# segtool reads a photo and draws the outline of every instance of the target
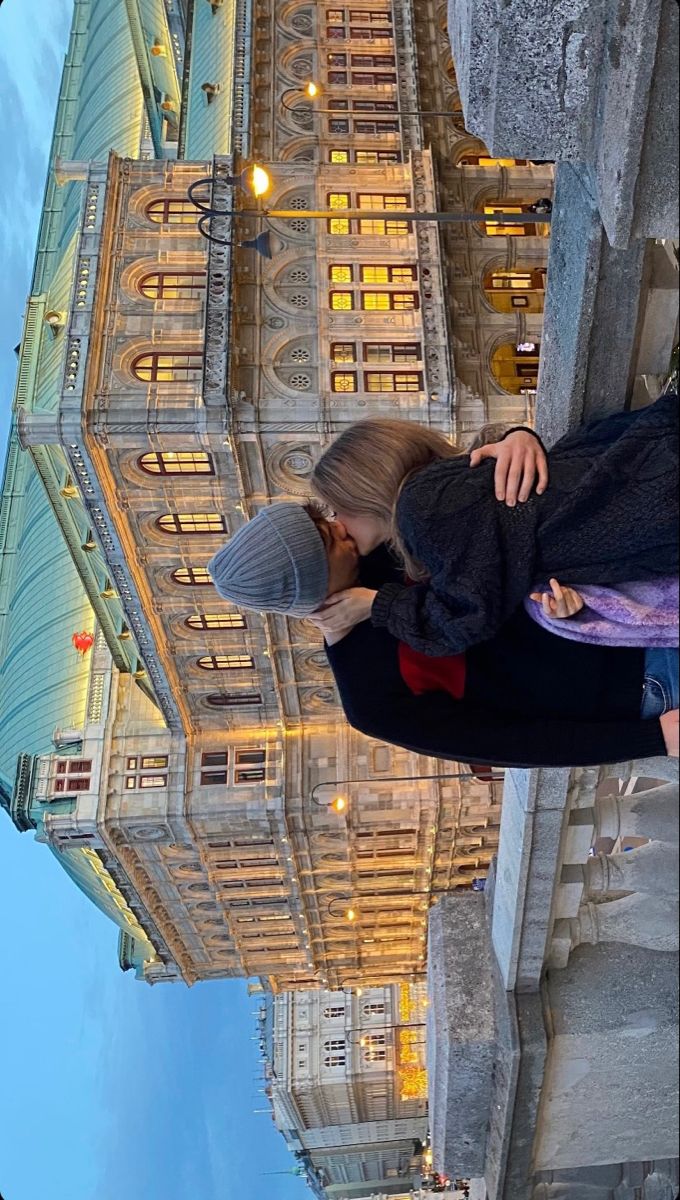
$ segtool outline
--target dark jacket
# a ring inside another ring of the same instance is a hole
[[[348,722],[365,734],[422,754],[467,763],[530,767],[591,765],[666,754],[659,720],[640,720],[643,677],[643,652],[573,643],[541,628],[520,608],[494,638],[465,653],[465,698],[457,700],[442,690],[414,696],[401,676],[399,642],[386,631],[364,621],[327,652]],[[382,548],[363,562],[361,583],[374,588],[400,576]]]
[[[379,590],[372,610],[372,622],[419,651],[433,656],[458,653],[493,636],[521,603],[536,581],[555,575],[563,582],[576,586],[587,583],[607,585],[676,575],[678,570],[678,396],[667,396],[635,414],[619,414],[562,438],[549,454],[550,480],[547,492],[511,509],[495,499],[492,461],[470,471],[468,456],[440,460],[414,473],[404,486],[397,507],[398,525],[409,553],[427,569],[430,582],[411,587],[391,582]]]

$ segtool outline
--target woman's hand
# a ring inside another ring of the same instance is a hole
[[[481,447],[473,451],[470,456],[470,467],[476,467],[487,458],[497,459],[494,480],[496,498],[511,507],[528,500],[536,483],[536,492],[539,496],[547,489],[549,476],[547,456],[540,442],[531,432],[517,429],[501,441]]]
[[[550,582],[551,592],[539,592],[531,593],[530,598],[535,601],[541,603],[545,614],[548,618],[563,619],[573,617],[585,606],[584,600],[578,591],[568,586],[561,586],[554,577]]]
[[[666,746],[666,752],[668,756],[678,758],[680,755],[680,710],[676,709],[665,713],[660,718],[660,722]]]
[[[370,618],[372,606],[377,594],[375,590],[363,588],[353,588],[336,593],[329,598],[322,607],[308,618],[320,629],[329,645],[333,645],[344,637],[358,624]]]

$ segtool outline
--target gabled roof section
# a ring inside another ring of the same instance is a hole
[[[191,160],[209,160],[216,155],[229,155],[231,151],[236,27],[238,5],[232,0],[213,9],[208,0],[194,0],[191,36],[190,77],[183,132],[182,157]],[[206,84],[220,87],[209,101],[210,94],[203,89]]]

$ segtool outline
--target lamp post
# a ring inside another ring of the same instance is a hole
[[[434,110],[416,109],[410,110],[397,107],[383,111],[382,115],[400,117],[447,117],[453,119],[464,132],[463,112],[454,110]],[[294,95],[303,100],[313,101],[323,93],[320,86],[310,81],[304,88],[289,88],[284,91],[280,98],[281,105],[285,110],[293,113],[300,110],[294,104],[289,102],[288,98]],[[336,108],[321,108],[314,106],[311,111],[319,115],[330,115],[341,119],[342,113],[349,110]]]
[[[473,770],[467,770],[462,772],[429,774],[417,776],[384,776],[373,779],[365,778],[351,778],[343,780],[334,780],[321,782],[314,786],[310,794],[310,800],[319,807],[332,809],[338,813],[345,812],[349,804],[349,800],[342,796],[336,796],[326,804],[317,799],[317,794],[320,789],[340,787],[356,784],[379,784],[395,782],[406,782],[416,784],[423,781],[446,780],[450,779],[475,778]],[[493,775],[483,782],[492,782],[502,780],[503,775]]]

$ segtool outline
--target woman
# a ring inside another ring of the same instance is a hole
[[[354,425],[339,436],[318,462],[312,478],[314,490],[353,536],[362,555],[387,539],[399,553],[412,586],[389,583],[376,591],[355,589],[338,599],[326,615],[327,629],[347,627],[366,618],[426,655],[456,654],[493,636],[530,593],[535,580],[555,576],[572,584],[614,585],[678,575],[678,399],[669,395],[635,414],[618,414],[561,439],[550,453],[550,487],[512,509],[496,501],[488,462],[470,472],[470,460],[438,433],[412,423],[374,419]]]

